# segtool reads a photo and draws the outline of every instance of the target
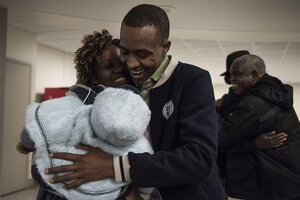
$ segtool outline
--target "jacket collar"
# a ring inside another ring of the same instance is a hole
[[[162,85],[169,79],[179,62],[179,61],[172,56],[170,55],[168,55],[170,60],[169,64],[159,80],[158,81],[154,86],[153,88],[154,88],[158,87]]]

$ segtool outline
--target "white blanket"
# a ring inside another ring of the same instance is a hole
[[[54,152],[68,152],[80,154],[85,154],[86,152],[82,150],[74,148],[75,144],[82,143],[97,147],[112,155],[126,155],[130,152],[140,153],[145,152],[153,153],[151,146],[144,135],[150,120],[150,111],[147,105],[140,96],[128,90],[113,88],[107,88],[98,94],[93,105],[85,105],[76,97],[72,96],[68,96],[43,102],[41,104],[35,103],[28,106],[26,114],[26,123],[25,127],[28,131],[31,138],[34,141],[36,150],[36,163],[43,180],[58,192],[66,197],[67,199],[108,200],[116,199],[120,192],[120,188],[129,183],[117,183],[112,179],[106,179],[85,184],[74,190],[67,190],[63,189],[63,184],[51,184],[48,180],[54,175],[48,175],[44,174],[45,168],[69,164],[69,161],[49,158],[49,153]]]

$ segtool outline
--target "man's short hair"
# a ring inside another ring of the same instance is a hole
[[[258,75],[262,76],[262,75],[266,73],[265,66],[265,64],[262,58],[256,55],[252,54],[248,54],[237,58],[234,60],[233,65],[238,63],[241,66],[243,66],[243,69],[245,72],[246,73],[250,72],[254,70],[257,71]]]
[[[169,35],[169,31],[170,25],[169,19],[165,11],[161,8],[157,6],[148,4],[142,4],[132,8],[126,15],[123,20],[122,23],[123,24],[130,27],[139,27],[152,26],[156,27],[159,33],[161,38],[161,42],[163,42],[168,39]]]

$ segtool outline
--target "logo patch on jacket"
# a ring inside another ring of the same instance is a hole
[[[167,102],[164,106],[162,110],[162,113],[164,117],[168,120],[168,119],[172,114],[174,110],[174,106],[172,100],[171,100]]]

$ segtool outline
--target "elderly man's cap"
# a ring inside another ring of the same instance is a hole
[[[241,51],[236,51],[229,54],[226,59],[226,71],[219,76],[224,76],[229,73],[230,67],[236,58],[237,58],[244,55],[250,54],[249,51],[245,50],[239,50]]]

